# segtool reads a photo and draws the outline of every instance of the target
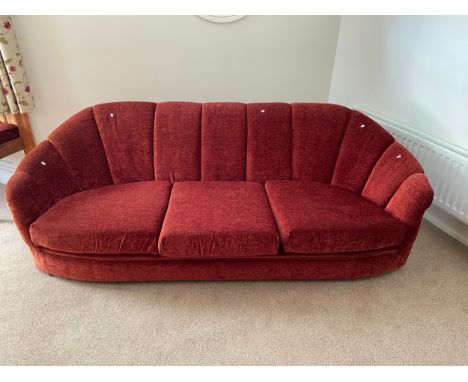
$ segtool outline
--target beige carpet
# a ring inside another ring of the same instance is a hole
[[[49,276],[34,269],[29,253],[15,229],[2,197],[0,199],[0,364],[33,365],[138,365],[202,365],[223,364],[242,365],[391,364],[468,364],[468,249],[427,223],[423,225],[408,264],[397,272],[371,279],[341,282],[190,282],[105,284],[70,281]],[[5,189],[0,186],[0,196]]]

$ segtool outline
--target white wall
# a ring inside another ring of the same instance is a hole
[[[210,101],[328,101],[340,17],[336,16],[250,16],[231,24],[214,24],[195,16],[125,16],[121,17],[15,16],[14,20],[18,39],[36,102],[36,109],[30,116],[33,131],[37,141],[43,140],[63,120],[83,108],[97,103],[124,100],[164,101],[169,100]]]
[[[350,106],[360,106],[412,128],[457,146],[463,150],[468,150],[468,17],[394,16],[343,16],[341,22],[329,101]],[[450,235],[467,244],[468,227],[444,211],[433,205],[426,213],[426,218]]]
[[[62,121],[81,108],[100,102],[123,100],[262,101],[328,101],[350,105],[359,105],[467,149],[468,143],[468,17],[343,16],[340,28],[340,17],[308,16],[249,16],[235,23],[222,25],[210,23],[195,16],[104,17],[34,16],[15,16],[14,22],[36,101],[36,109],[30,116],[36,141],[42,140]],[[338,47],[335,43],[340,29]]]
[[[351,106],[358,105],[443,140],[468,150],[468,17],[393,16],[377,17],[355,16],[342,16],[329,101]]]

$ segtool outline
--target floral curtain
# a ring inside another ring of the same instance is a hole
[[[34,101],[26,75],[22,58],[19,49],[18,44],[10,16],[0,16],[0,84],[1,88],[0,97],[0,113],[25,113],[34,109]]]

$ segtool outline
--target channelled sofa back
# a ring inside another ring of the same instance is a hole
[[[355,191],[385,208],[390,213],[407,224],[417,227],[424,211],[432,200],[432,191],[421,167],[414,157],[380,126],[362,113],[338,105],[310,103],[211,103],[171,102],[116,102],[97,105],[78,112],[55,130],[23,160],[7,187],[7,199],[17,224],[24,238],[29,242],[29,225],[56,202],[73,193],[112,184],[154,180],[185,181],[201,180],[246,181],[264,182],[268,180],[302,180],[328,183]],[[410,202],[416,193],[420,195],[417,203]]]
[[[65,122],[49,136],[49,141],[62,158],[80,188],[87,189],[109,184],[153,180],[185,181],[200,180],[263,181],[270,180],[307,180],[329,183],[358,192],[362,192],[375,165],[387,150],[389,159],[401,154],[398,166],[405,168],[410,163],[409,172],[423,172],[411,155],[395,142],[392,136],[371,119],[361,113],[339,105],[304,103],[291,104],[281,103],[215,103],[165,102],[156,104],[148,102],[119,102],[98,105],[81,111]]]
[[[394,141],[392,136],[367,116],[339,105],[306,103],[287,104],[283,103],[214,103],[168,102],[157,103],[143,102],[117,102],[98,105],[81,111],[66,121],[50,135],[49,141],[60,154],[78,184],[85,189],[106,185],[151,180],[189,181],[194,180],[222,180],[263,182],[267,180],[306,180],[330,183],[356,191],[361,192],[375,164]],[[397,149],[405,153],[403,161],[412,156],[403,147]]]

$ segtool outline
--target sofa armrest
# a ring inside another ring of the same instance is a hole
[[[425,211],[432,203],[434,196],[433,191],[426,176],[422,173],[417,173],[408,177],[400,186],[390,200],[385,209],[386,212],[406,224],[409,228],[416,229],[418,228]]]
[[[434,195],[433,191],[426,176],[422,173],[415,173],[407,178],[400,186],[393,195],[386,207],[385,211],[395,218],[404,223],[408,228],[403,242],[401,245],[401,254],[398,260],[400,266],[405,264],[417,235],[422,219],[424,213],[433,201]]]
[[[75,182],[66,164],[58,152],[49,141],[44,141],[33,149],[21,162],[12,178],[8,182],[5,193],[7,203],[12,213],[14,221],[18,228],[24,240],[30,245],[32,244],[29,232],[29,226],[48,209],[60,200],[80,190]]]
[[[399,261],[400,266],[405,263],[417,234],[424,212],[431,204],[434,194],[420,164],[410,152],[398,142],[395,142],[388,147],[374,166],[362,192],[363,196],[384,208],[386,212],[398,220],[404,223],[407,228],[404,240],[401,244],[401,255]]]

